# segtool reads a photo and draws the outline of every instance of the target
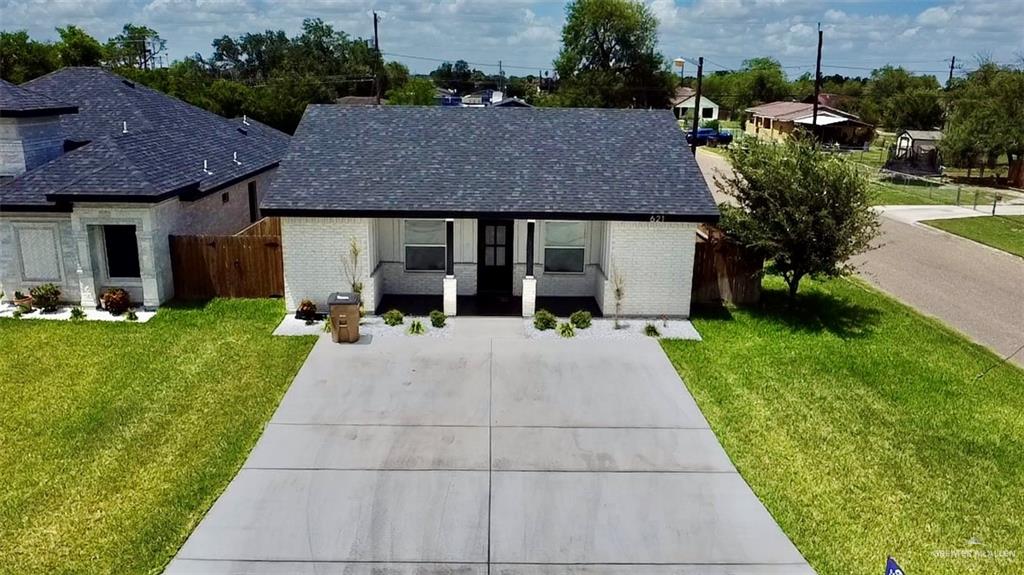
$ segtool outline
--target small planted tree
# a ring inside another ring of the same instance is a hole
[[[781,145],[752,140],[743,148],[729,153],[734,172],[730,177],[718,179],[727,193],[736,199],[738,206],[722,206],[721,225],[726,232],[742,244],[761,253],[772,261],[769,270],[781,275],[788,285],[790,300],[795,297],[801,280],[807,276],[836,277],[850,272],[849,258],[868,249],[870,240],[877,234],[878,222],[870,206],[870,195],[867,178],[854,164],[841,157],[823,151],[811,140],[794,138]]]

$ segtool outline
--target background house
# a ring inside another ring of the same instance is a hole
[[[105,288],[124,287],[135,301],[152,308],[174,296],[168,237],[173,234],[232,234],[259,217],[258,204],[288,143],[288,136],[250,119],[226,119],[98,68],[65,68],[16,87],[6,83],[0,92],[0,173],[6,176],[0,186],[0,287],[8,299],[41,283],[57,283],[66,301],[93,308]]]
[[[350,107],[310,105],[261,207],[264,213],[281,218],[286,307],[293,310],[305,298],[322,305],[331,291],[346,291],[359,282],[366,310],[439,308],[452,315],[469,303],[480,309],[497,304],[531,316],[536,308],[568,301],[572,307],[633,316],[689,316],[697,223],[717,220],[718,210],[675,119],[667,110],[512,108],[499,112],[470,108]],[[625,281],[625,297],[616,302],[615,279]],[[363,255],[354,262],[348,252],[353,241]],[[423,145],[435,141],[445,142],[444,146]],[[493,142],[502,142],[497,154]]]
[[[696,94],[695,90],[685,87],[681,87],[676,90],[675,95],[671,101],[673,112],[678,120],[688,120],[692,122],[694,110],[696,103]],[[702,95],[700,103],[701,109],[700,118],[702,121],[707,120],[715,120],[719,119],[719,106],[707,97]]]
[[[814,129],[823,142],[851,147],[862,147],[868,145],[874,135],[874,126],[861,121],[858,116],[829,106],[819,105],[817,122],[817,126],[813,127],[813,103],[778,101],[746,109],[746,113],[750,116],[745,125],[746,134],[764,139],[783,140],[798,130],[809,130]]]

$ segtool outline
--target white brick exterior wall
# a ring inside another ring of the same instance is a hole
[[[613,314],[615,309],[614,287],[611,278],[614,273],[619,273],[624,279],[624,294],[621,312],[622,316],[656,316],[689,317],[696,232],[696,224],[683,223],[609,222],[605,241],[608,266],[605,276],[597,281],[597,300],[606,316]]]
[[[16,231],[22,226],[54,228],[58,235],[61,251],[61,273],[54,283],[61,287],[63,297],[70,303],[80,303],[85,307],[94,307],[105,288],[120,287],[126,289],[134,301],[152,309],[173,297],[173,276],[170,257],[169,236],[202,234],[231,235],[249,225],[248,182],[256,180],[259,195],[264,193],[273,175],[270,171],[195,201],[185,202],[175,198],[157,204],[80,202],[74,205],[72,214],[52,214],[12,213],[0,215],[0,288],[10,300],[15,290],[26,292],[35,285],[47,282],[26,278],[21,245]],[[102,231],[102,225],[135,225],[139,249],[140,279],[107,278]],[[25,246],[30,253],[40,253],[47,246]],[[229,194],[229,203],[223,203],[222,196],[225,192]]]
[[[323,309],[328,295],[333,291],[351,292],[350,263],[350,243],[354,238],[362,253],[356,274],[363,283],[363,306],[371,314],[376,307],[378,290],[375,284],[380,278],[380,271],[371,275],[375,253],[374,237],[370,218],[307,218],[281,217],[283,258],[285,279],[285,301],[288,311],[294,311],[303,299],[310,299]]]
[[[544,274],[538,257],[536,283],[538,295],[593,295],[608,316],[614,312],[613,288],[610,281],[612,268],[618,270],[626,280],[622,311],[623,316],[658,316],[687,317],[689,313],[696,225],[684,223],[606,222],[588,245],[586,273],[576,275]],[[286,305],[293,311],[302,299],[307,298],[322,306],[331,291],[348,291],[349,280],[342,262],[347,260],[350,238],[356,238],[367,257],[362,258],[359,272],[364,282],[364,305],[371,313],[383,293],[426,294],[440,295],[443,291],[443,272],[405,272],[401,262],[381,260],[394,252],[392,248],[378,249],[380,221],[362,218],[282,218]],[[476,263],[457,263],[458,294],[475,294]],[[516,291],[520,293],[526,264],[516,264]],[[543,246],[538,240],[538,253]]]
[[[0,291],[4,292],[4,300],[11,300],[16,290],[27,294],[31,288],[44,283],[54,283],[61,289],[63,301],[80,302],[80,287],[78,275],[78,254],[69,214],[6,214],[0,218]],[[25,266],[22,250],[23,245],[30,256],[39,259]],[[41,270],[35,274],[31,273],[32,269]]]

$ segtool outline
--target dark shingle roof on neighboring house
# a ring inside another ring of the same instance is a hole
[[[353,107],[309,105],[260,209],[269,215],[385,215],[398,213],[443,216],[494,214],[506,217],[553,217],[687,220],[716,220],[719,212],[671,111],[663,110],[512,108],[497,112],[480,108],[408,107]]]
[[[275,167],[288,147],[288,136],[258,122],[224,118],[97,68],[65,68],[27,83],[29,90],[51,97],[58,95],[79,105],[79,114],[61,116],[61,125],[66,140],[75,143],[90,142],[0,186],[0,206],[3,210],[57,208],[57,202],[94,200],[154,202],[177,195],[185,197],[200,196]]]
[[[55,115],[73,113],[77,112],[77,107],[0,79],[0,117],[25,117]]]

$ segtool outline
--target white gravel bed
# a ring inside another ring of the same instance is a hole
[[[675,319],[668,320],[635,318],[623,319],[619,321],[619,329],[616,329],[614,319],[608,318],[594,318],[590,327],[585,329],[574,328],[575,334],[572,339],[604,339],[623,340],[652,337],[645,334],[645,326],[649,324],[654,325],[659,333],[659,338],[666,339],[676,339],[701,340],[700,335],[689,320]],[[526,337],[532,339],[564,339],[558,333],[557,329],[538,331],[533,325],[533,319],[523,319]],[[559,318],[559,324],[567,322],[568,318]]]
[[[61,306],[56,312],[44,312],[38,309],[22,315],[21,320],[47,320],[70,321],[72,306]],[[128,321],[125,314],[113,315],[106,311],[98,309],[89,309],[83,308],[85,315],[84,321]],[[0,317],[13,318],[13,314],[18,308],[14,305],[3,301],[0,305]],[[145,323],[155,315],[156,311],[136,310],[137,319],[136,323]]]

